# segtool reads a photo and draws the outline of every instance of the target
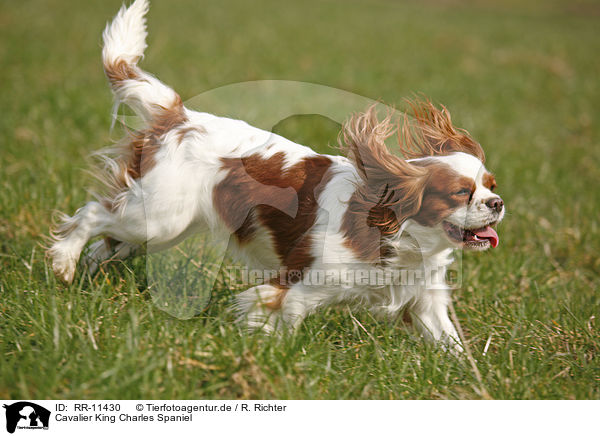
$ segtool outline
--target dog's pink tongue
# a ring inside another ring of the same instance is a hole
[[[484,228],[473,232],[475,234],[480,238],[490,240],[490,242],[493,248],[494,248],[498,245],[499,241],[499,237],[495,230],[492,227],[488,226]]]

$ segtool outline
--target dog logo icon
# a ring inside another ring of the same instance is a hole
[[[6,428],[9,433],[14,433],[17,428],[22,429],[48,429],[50,416],[51,412],[45,408],[34,403],[22,401],[14,403],[11,405],[2,405],[6,410]]]

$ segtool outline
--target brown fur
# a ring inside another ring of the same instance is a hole
[[[119,83],[125,80],[135,80],[140,78],[134,66],[121,59],[114,63],[104,63],[104,70],[107,77],[113,86],[119,86]]]
[[[170,108],[157,107],[156,112],[153,118],[153,123],[146,129],[131,135],[129,160],[127,166],[127,173],[134,179],[139,179],[156,164],[154,156],[160,148],[161,144],[160,138],[169,131],[187,121],[183,104],[178,94]],[[188,132],[184,132],[181,138]]]
[[[313,258],[310,252],[312,241],[308,233],[315,221],[317,212],[317,195],[332,161],[328,157],[322,156],[308,157],[284,170],[285,154],[280,152],[266,159],[258,154],[254,154],[241,158],[222,158],[223,168],[228,171],[226,178],[214,188],[214,195],[215,208],[223,220],[234,233],[238,243],[242,245],[252,239],[258,226],[265,226],[271,233],[276,252],[280,259],[282,265],[290,271],[300,272],[312,264]],[[280,276],[279,281],[282,289],[286,288],[286,279]]]
[[[204,129],[202,127],[196,126],[188,126],[190,127],[186,127],[178,129],[177,134],[178,142],[181,143],[189,133],[194,133],[192,132],[201,133],[206,133]]]
[[[492,191],[496,188],[497,184],[494,175],[490,173],[485,173],[483,176],[482,183],[485,187]]]
[[[355,193],[350,200],[349,208],[344,217],[342,225],[342,230],[346,238],[346,245],[356,253],[361,259],[375,263],[379,263],[387,257],[389,253],[383,238],[394,233],[398,230],[401,223],[396,213],[391,207],[383,205],[383,201],[376,203],[374,197],[363,197]]]
[[[404,116],[398,139],[402,154],[407,158],[415,158],[439,155],[445,155],[455,152],[462,152],[470,154],[476,157],[484,164],[486,155],[480,145],[474,141],[466,130],[457,128],[453,125],[449,111],[443,106],[439,109],[430,100],[414,100],[408,100],[412,113]],[[412,121],[408,115],[412,115]]]
[[[346,150],[348,156],[355,164],[362,179],[350,200],[348,210],[343,218],[342,229],[347,239],[347,245],[361,257],[370,261],[376,261],[382,254],[381,237],[395,233],[403,221],[417,213],[421,205],[421,200],[427,180],[427,170],[411,164],[389,152],[384,141],[393,134],[390,115],[380,122],[377,118],[375,106],[371,106],[365,113],[355,116],[344,126],[341,147]]]
[[[281,308],[284,299],[287,293],[288,288],[287,284],[280,284],[281,280],[277,278],[277,283],[270,283],[277,288],[277,295],[271,300],[264,303],[265,307],[271,310],[277,310]]]
[[[426,162],[423,162],[430,172],[429,179],[423,194],[422,204],[418,213],[411,218],[420,224],[427,226],[434,226],[451,214],[457,207],[465,205],[469,203],[470,199],[476,188],[475,181],[468,177],[462,176],[446,165],[437,163],[427,165]],[[470,194],[456,194],[463,189],[467,189]]]

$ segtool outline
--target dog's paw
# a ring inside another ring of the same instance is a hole
[[[69,285],[73,280],[75,272],[77,260],[77,256],[73,255],[70,251],[59,242],[52,246],[48,252],[52,260],[52,267],[55,274],[60,280]]]
[[[460,339],[454,336],[450,336],[445,338],[441,343],[442,349],[447,352],[457,357],[459,357],[465,353],[464,347]]]

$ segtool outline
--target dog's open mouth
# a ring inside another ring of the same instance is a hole
[[[460,244],[465,248],[482,249],[488,248],[490,246],[494,248],[499,244],[499,237],[495,230],[491,227],[496,223],[475,229],[468,229],[462,228],[446,221],[443,221],[442,225],[448,237],[453,241]]]

